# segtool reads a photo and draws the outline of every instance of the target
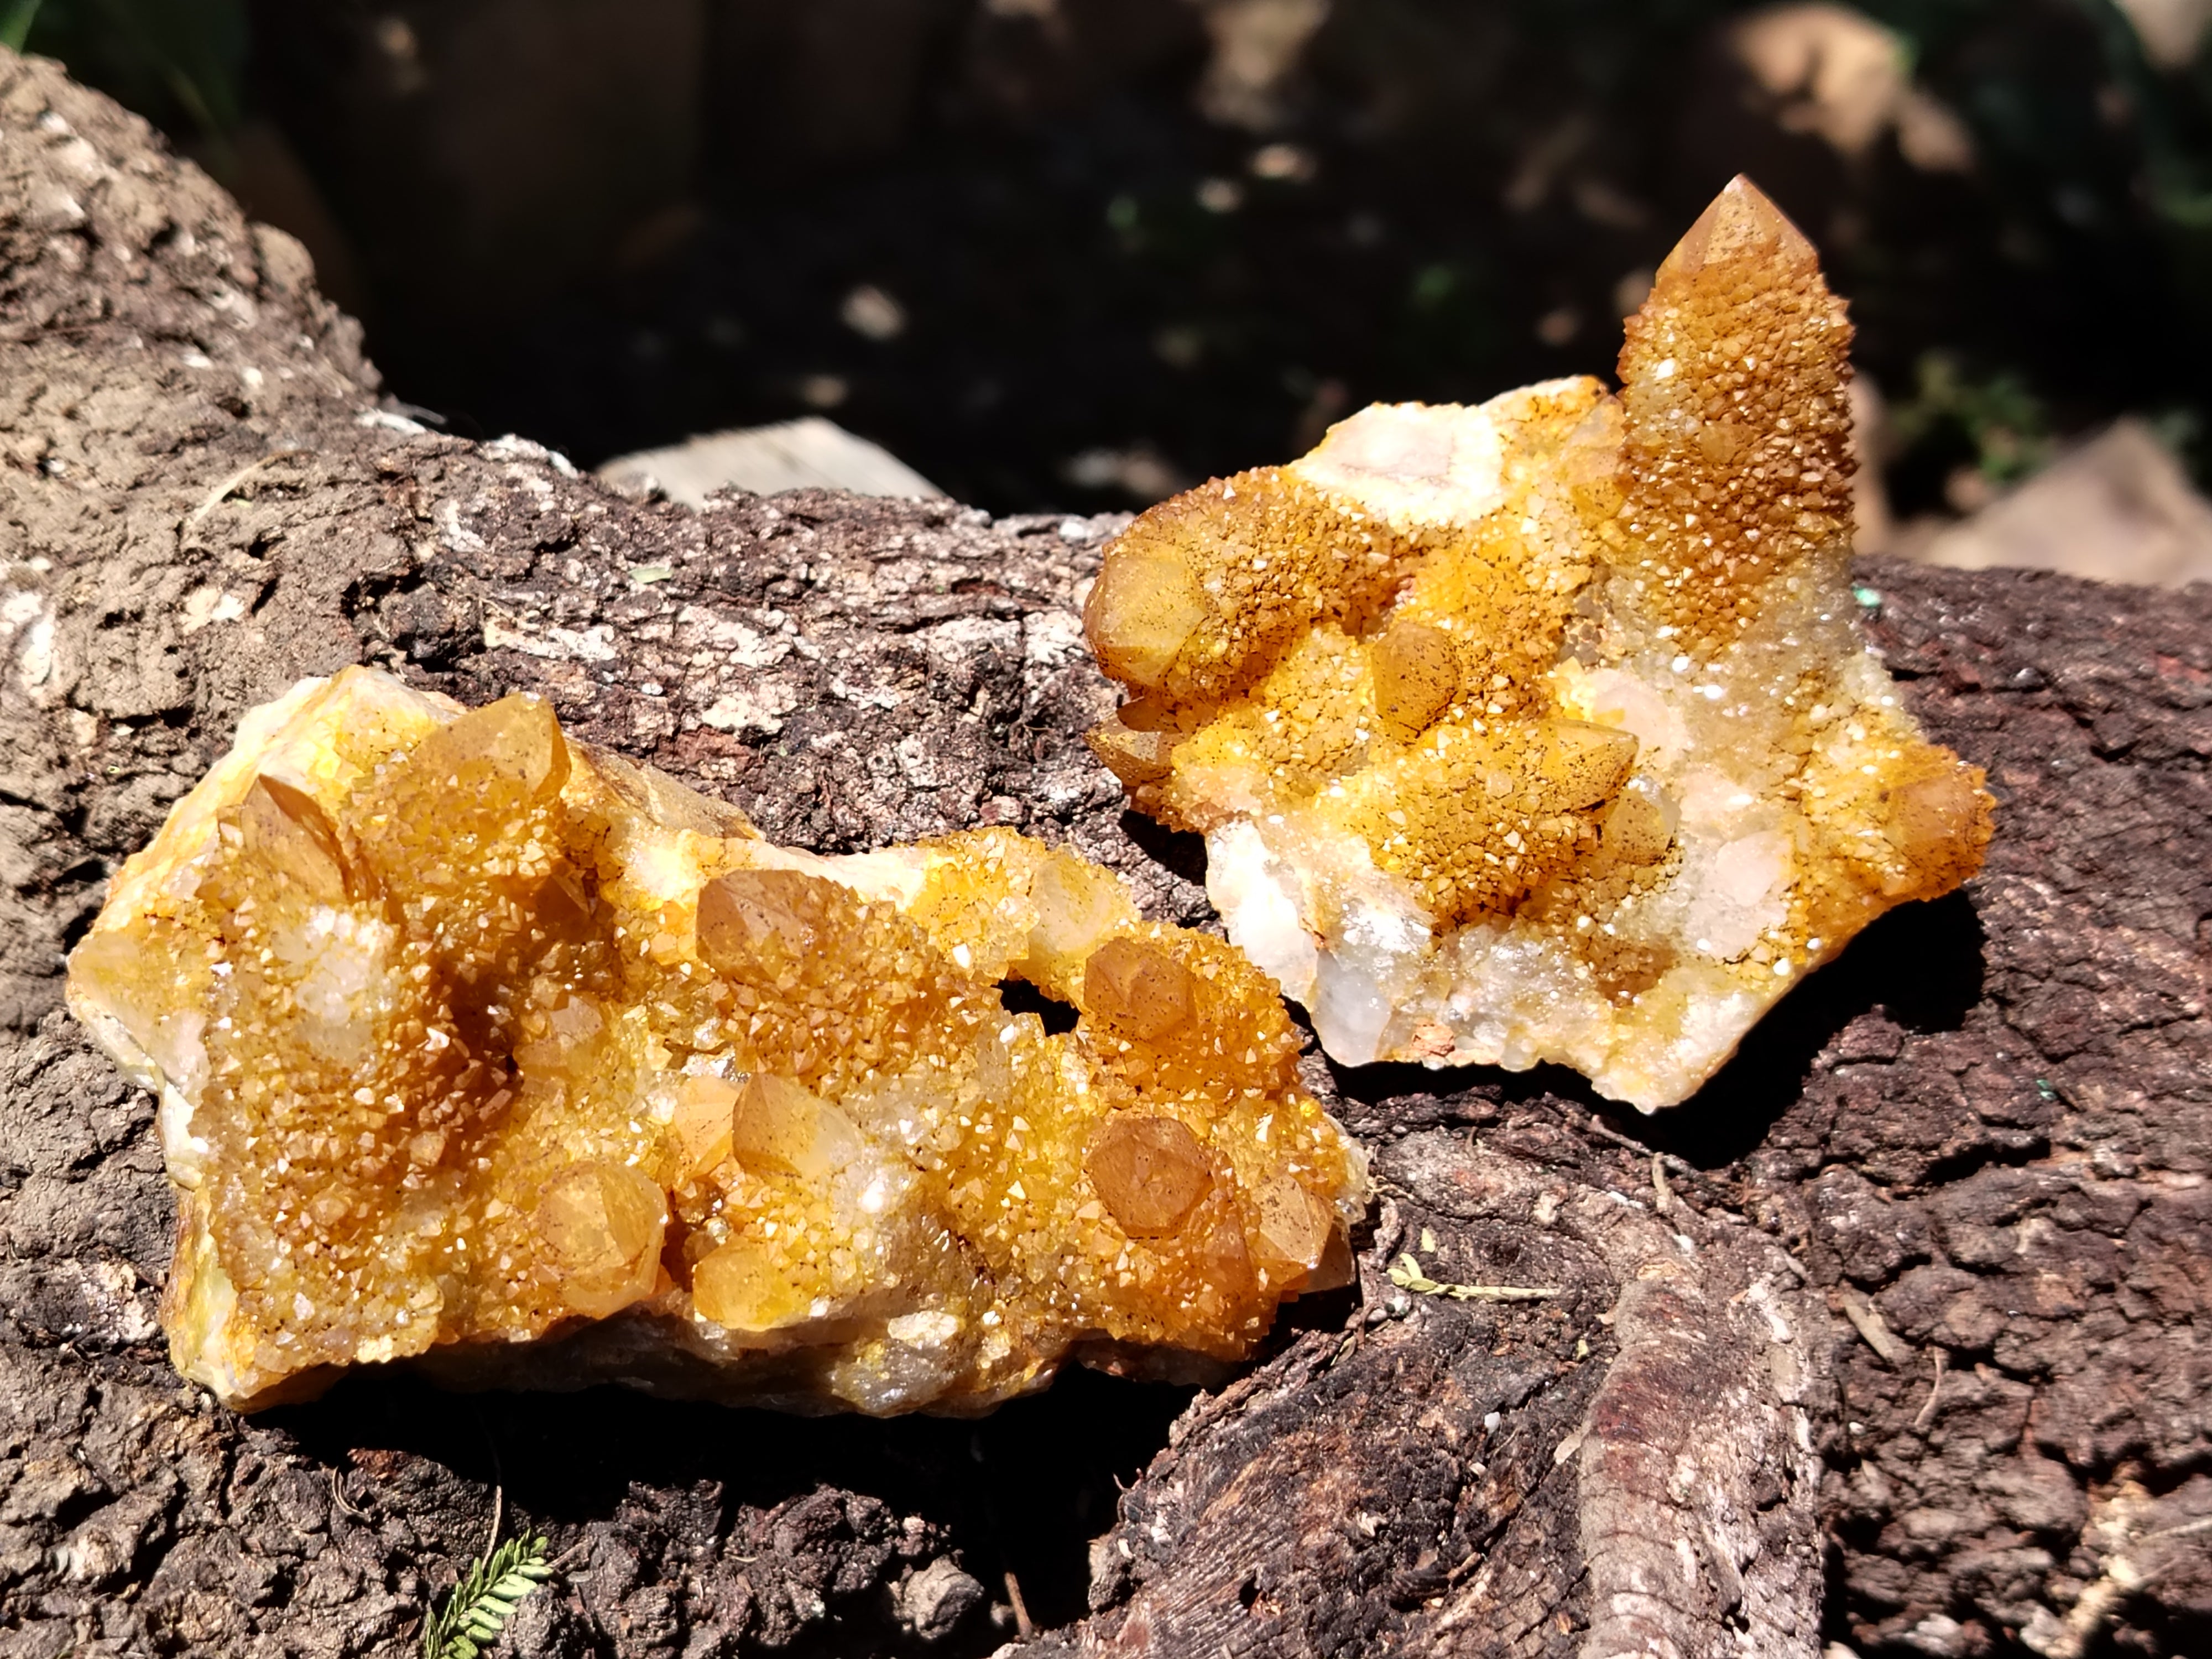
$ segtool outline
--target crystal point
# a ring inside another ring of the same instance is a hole
[[[249,714],[236,747],[178,806],[154,845],[129,861],[70,967],[70,1006],[133,1077],[155,1088],[181,1227],[162,1315],[179,1368],[241,1407],[312,1395],[349,1365],[411,1358],[465,1383],[605,1381],[805,1410],[975,1412],[1042,1383],[1071,1353],[1118,1365],[1150,1349],[1233,1359],[1251,1351],[1284,1297],[1324,1285],[1366,1200],[1361,1155],[1296,1083],[1297,1039],[1270,982],[1224,944],[1142,921],[1118,877],[1003,830],[836,860],[770,847],[737,816],[660,775],[565,738],[546,703],[514,696],[472,712],[357,668]],[[1073,1030],[1054,1035],[1000,999],[1010,976],[1081,1010]]]
[[[1112,939],[1091,954],[1085,967],[1084,986],[1085,1010],[1109,1027],[1139,1041],[1152,1042],[1186,1026],[1193,1015],[1196,990],[1193,975],[1170,953],[1131,939]]]
[[[1850,586],[1850,326],[1807,239],[1741,178],[1726,187],[1669,257],[1626,334],[1617,396],[1589,378],[1541,383],[1473,407],[1373,406],[1338,424],[1309,456],[1206,484],[1144,514],[1109,547],[1086,619],[1101,663],[1134,697],[1091,741],[1139,810],[1208,840],[1208,887],[1231,939],[1309,1009],[1322,1044],[1339,1061],[1573,1065],[1606,1094],[1652,1109],[1692,1095],[1769,1005],[1894,902],[1944,893],[1978,869],[1993,811],[1979,771],[1926,740],[1857,631]]]
[[[1131,1114],[1112,1120],[1102,1129],[1091,1149],[1085,1166],[1103,1205],[1133,1237],[1153,1238],[1179,1231],[1212,1183],[1203,1148],[1187,1127],[1173,1119]]]
[[[1663,291],[1703,274],[1708,267],[1746,260],[1759,260],[1772,270],[1817,267],[1818,254],[1809,240],[1754,183],[1740,173],[1726,185],[1662,261],[1655,276],[1655,289]]]

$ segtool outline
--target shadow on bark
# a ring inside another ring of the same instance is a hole
[[[364,1372],[346,1379],[319,1401],[274,1410],[259,1420],[289,1435],[308,1457],[343,1480],[349,1503],[374,1514],[381,1479],[416,1460],[503,1492],[508,1529],[553,1528],[564,1536],[608,1525],[642,1536],[674,1530],[725,1540],[725,1563],[742,1566],[748,1553],[802,1558],[810,1551],[848,1569],[817,1588],[832,1605],[876,1588],[875,1574],[852,1574],[848,1559],[894,1541],[911,1516],[957,1549],[992,1601],[1006,1602],[1012,1572],[1030,1618],[1042,1628],[1074,1622],[1085,1613],[1089,1541],[1112,1526],[1120,1496],[1167,1443],[1170,1426],[1198,1393],[1194,1388],[1132,1382],[1073,1366],[1048,1389],[978,1419],[806,1418],[653,1398],[611,1386],[568,1395],[507,1393],[457,1395],[402,1371]],[[963,1651],[987,1651],[1009,1634],[982,1615],[964,1621]],[[861,1626],[879,1624],[882,1608],[843,1608]]]

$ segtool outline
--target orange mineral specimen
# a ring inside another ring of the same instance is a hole
[[[163,1316],[179,1369],[244,1408],[313,1394],[349,1365],[411,1358],[460,1382],[626,1381],[665,1391],[817,1410],[975,1412],[1045,1382],[1066,1357],[1154,1370],[1249,1354],[1284,1298],[1341,1281],[1366,1187],[1361,1155],[1295,1082],[1297,1042],[1273,986],[1230,945],[1140,919],[1118,877],[1003,830],[832,860],[771,847],[738,815],[655,773],[566,738],[545,703],[516,696],[474,711],[355,668],[249,714],[234,747],[125,869],[69,969],[71,1007],[133,1078],[161,1091],[161,1133],[181,1214]],[[1009,979],[1073,1006],[1073,1030],[1056,1036],[1000,998]]]
[[[1232,939],[1310,1011],[1321,1042],[1339,1061],[1573,1065],[1606,1094],[1650,1110],[1690,1096],[1771,1004],[1889,907],[1948,891],[1978,869],[1993,812],[1980,771],[1927,741],[1856,631],[1850,576],[1849,326],[1808,241],[1753,186],[1735,180],[1667,258],[1626,337],[1618,395],[1585,377],[1511,391],[1480,407],[1374,406],[1340,423],[1304,459],[1210,483],[1146,512],[1109,550],[1085,618],[1097,659],[1130,697],[1091,742],[1141,811],[1207,837],[1209,890]]]

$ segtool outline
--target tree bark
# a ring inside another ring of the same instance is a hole
[[[462,443],[386,410],[353,325],[319,298],[298,245],[258,226],[131,118],[43,64],[0,59],[0,1653],[396,1654],[494,1522],[546,1532],[562,1567],[508,1627],[512,1652],[714,1655],[761,1651],[1110,1654],[1815,1655],[1826,1642],[1936,1655],[2203,1652],[2212,1622],[2212,1039],[2204,987],[2212,891],[2212,596],[1869,563],[1869,624],[1934,733],[1988,768],[2003,808],[1987,872],[1963,894],[1887,918],[1783,1005],[1696,1101],[1654,1121],[1622,1115],[1562,1073],[1441,1074],[1304,1062],[1309,1084],[1373,1150],[1382,1194],[1356,1290],[1295,1306],[1264,1361],[1210,1395],[1074,1376],[981,1424],[794,1422],[623,1395],[458,1397],[398,1374],[359,1376],[317,1404],[237,1419],[169,1373],[152,1316],[173,1218],[147,1097],[125,1085],[60,1010],[60,957],[94,912],[106,876],[227,744],[240,714],[303,676],[370,660],[474,703],[518,689],[550,696],[568,727],[738,802],[771,837],[831,853],[983,823],[1011,823],[1121,869],[1158,916],[1206,924],[1197,846],[1129,816],[1079,735],[1113,701],[1082,645],[1074,610],[1110,520],[991,518],[956,506],[810,493],[689,509],[617,495],[527,442]],[[1543,1301],[1458,1300],[1387,1276],[1409,1254],[1428,1282],[1554,1289]]]

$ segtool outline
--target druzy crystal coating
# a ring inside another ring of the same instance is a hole
[[[658,1389],[806,1409],[975,1411],[1043,1383],[1066,1358],[1151,1370],[1248,1354],[1285,1297],[1341,1280],[1366,1188],[1360,1154],[1295,1082],[1297,1042],[1272,982],[1219,940],[1142,921],[1117,876],[1004,830],[836,859],[772,847],[738,814],[651,770],[567,738],[546,703],[519,695],[474,710],[356,668],[250,714],[233,749],[125,868],[70,967],[70,1006],[131,1076],[161,1092],[161,1131],[180,1219],[162,1316],[179,1370],[247,1408],[314,1392],[349,1365],[412,1358],[461,1382],[627,1381]],[[1077,1011],[1060,1034],[1001,998],[1013,979]]]
[[[1091,738],[1139,809],[1207,838],[1209,890],[1232,939],[1309,1010],[1322,1044],[1339,1061],[1572,1065],[1607,1095],[1650,1110],[1688,1097],[1772,1003],[1889,907],[1949,891],[1978,869],[1993,811],[1980,771],[1926,740],[1859,633],[1850,580],[1849,326],[1808,241],[1753,186],[1735,180],[1668,258],[1626,333],[1617,395],[1588,377],[1539,384],[1474,406],[1376,405],[1340,423],[1304,459],[1212,482],[1149,510],[1110,547],[1085,607],[1088,637],[1129,700]]]

